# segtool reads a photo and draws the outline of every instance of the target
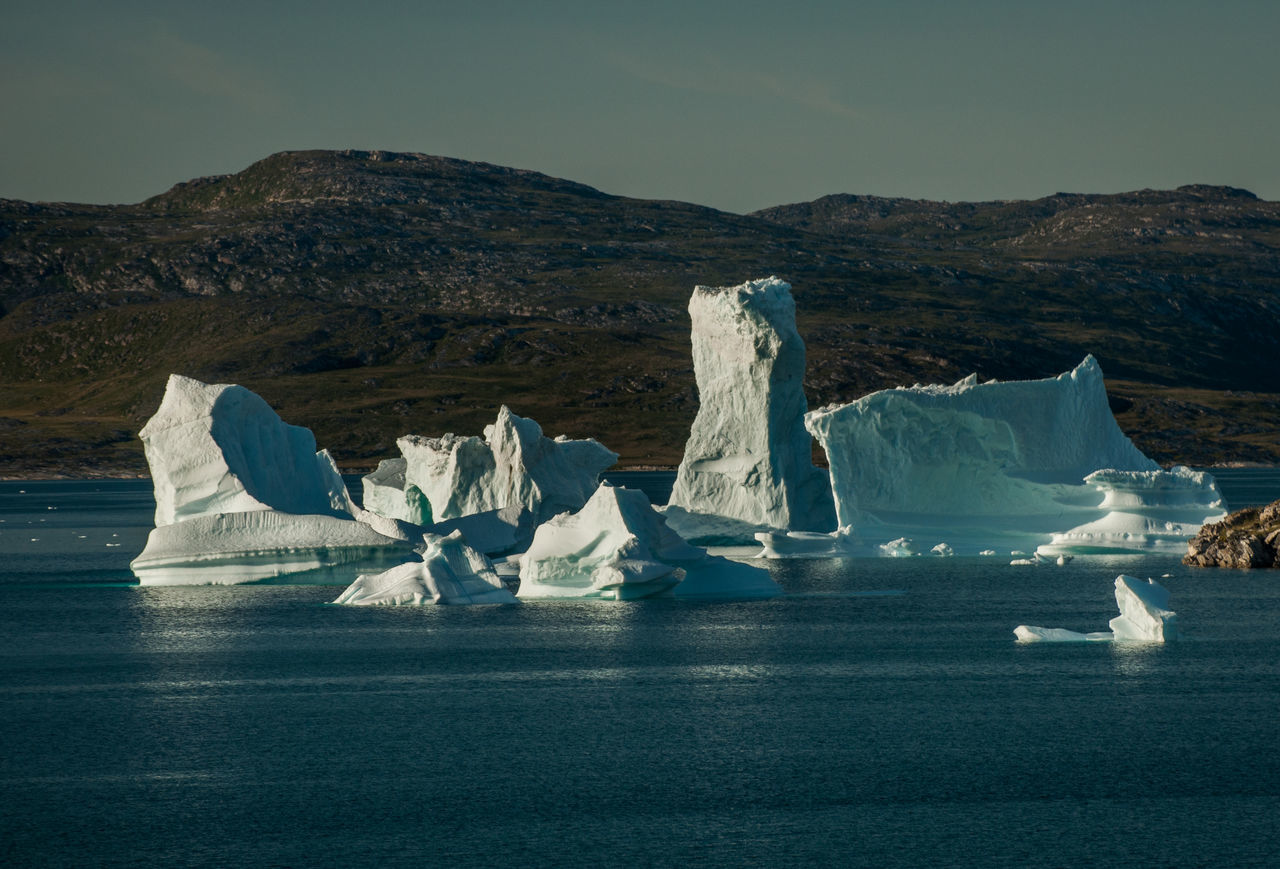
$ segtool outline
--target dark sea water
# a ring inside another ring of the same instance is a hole
[[[1075,561],[1065,566],[1014,567],[1006,559],[940,558],[792,561],[767,564],[787,594],[765,602],[539,602],[507,607],[349,608],[326,605],[341,588],[306,586],[143,588],[129,584],[128,564],[152,523],[149,483],[0,483],[0,865],[9,866],[598,866],[602,865],[1109,866],[1276,866],[1280,857],[1280,573],[1191,570],[1170,557]],[[1111,583],[1120,572],[1165,579],[1186,638],[1166,645],[1014,643],[1018,623],[1101,631],[1116,612]]]

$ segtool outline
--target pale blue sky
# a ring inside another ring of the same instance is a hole
[[[1241,185],[1268,199],[1280,199],[1280,2],[1265,0],[1034,3],[1028,0],[766,3],[649,0],[620,7],[604,2],[209,2],[5,0],[0,5],[0,198],[94,202],[136,202],[192,177],[234,171],[281,149],[350,148],[417,151],[533,169],[623,195],[684,200],[739,212],[841,192],[956,200],[1033,198],[1059,191],[1108,192],[1196,183]]]

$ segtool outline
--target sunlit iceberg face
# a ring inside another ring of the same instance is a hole
[[[1056,555],[1104,551],[1146,551],[1152,548],[1176,548],[1208,518],[1221,515],[1222,505],[1211,477],[1181,469],[1164,472],[1125,437],[1110,412],[1100,367],[1090,355],[1072,371],[1045,380],[979,383],[973,375],[951,386],[918,386],[880,391],[848,404],[807,413],[806,425],[827,451],[837,513],[841,526],[851,526],[868,542],[906,538],[947,541],[958,555],[993,549],[1016,549]]]
[[[1067,629],[1020,625],[1013,631],[1019,642],[1052,642],[1125,641],[1149,643],[1161,643],[1177,639],[1180,635],[1176,613],[1168,609],[1169,591],[1152,579],[1144,580],[1121,574],[1114,582],[1115,598],[1120,614],[1109,622],[1110,632],[1098,632],[1082,633]]]
[[[788,284],[773,277],[730,287],[696,287],[690,300],[693,358],[700,402],[668,506],[668,519],[679,533],[697,542],[750,542],[755,532],[773,530],[830,531],[836,527],[827,478],[811,461],[811,440],[802,423],[807,406],[802,387],[805,370],[805,348],[795,326],[795,305]]]
[[[131,568],[142,584],[222,584],[269,581],[347,582],[359,567],[383,566],[402,560],[411,550],[407,534],[396,522],[367,514],[354,504],[328,452],[317,450],[311,431],[284,423],[262,399],[242,387],[223,384],[211,385],[173,374],[160,407],[141,432],[154,483],[156,501],[155,528]]]
[[[518,416],[503,405],[494,424],[485,428],[484,437],[447,434],[438,438],[408,435],[397,440],[405,461],[400,498],[437,522],[518,506],[542,521],[564,511],[578,510],[594,492],[601,473],[616,462],[618,455],[594,440],[547,439],[535,421]],[[382,486],[394,486],[394,469],[390,467],[380,481]]]

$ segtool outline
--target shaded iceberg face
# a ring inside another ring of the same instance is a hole
[[[402,564],[382,573],[359,576],[333,603],[351,605],[422,605],[432,603],[446,605],[518,603],[517,599],[506,587],[487,558],[480,552],[467,544],[461,532],[456,531],[447,536],[425,534],[421,554],[423,560]]]
[[[410,550],[408,530],[394,521],[370,515],[355,506],[328,452],[317,450],[311,431],[284,423],[263,400],[243,387],[223,384],[211,385],[172,374],[159,409],[141,431],[156,496],[156,527],[131,568],[142,584],[197,584],[278,581],[287,576],[303,582],[347,581],[355,565],[377,566],[403,559]]]
[[[689,544],[670,529],[642,492],[613,487],[602,483],[588,502],[576,514],[562,514],[539,527],[529,548],[520,558],[520,598],[594,597],[621,600],[653,596],[672,590],[676,597],[768,597],[781,592],[766,571],[707,554],[703,549]]]
[[[417,486],[407,482],[406,477],[407,460],[402,458],[381,461],[375,471],[362,478],[362,496],[365,509],[375,514],[421,526],[431,525],[433,519],[429,502]]]
[[[1103,495],[1098,511],[1102,515],[1069,530],[1053,534],[1049,543],[1038,548],[1040,554],[1085,554],[1099,552],[1139,552],[1164,551],[1175,553],[1184,551],[1188,538],[1194,536],[1203,524],[1216,521],[1226,515],[1225,504],[1211,475],[1179,466],[1170,470],[1138,471],[1099,470],[1087,476],[1084,481]]]
[[[1179,633],[1176,613],[1168,609],[1169,591],[1152,579],[1144,580],[1121,574],[1114,580],[1115,598],[1120,614],[1109,622],[1110,632],[1079,633],[1067,629],[1020,625],[1013,631],[1019,642],[1045,642],[1128,641],[1160,643],[1178,639]]]
[[[449,434],[437,439],[410,435],[397,440],[405,460],[403,489],[406,498],[414,490],[426,499],[433,520],[437,523],[515,506],[528,510],[540,522],[560,512],[579,509],[594,492],[601,473],[617,461],[617,455],[594,440],[547,439],[536,422],[518,416],[503,405],[494,424],[485,428],[484,438]]]
[[[667,517],[679,533],[700,542],[750,542],[754,532],[768,530],[829,531],[836,527],[826,474],[811,464],[811,437],[805,432],[803,420],[807,405],[802,389],[805,366],[805,347],[795,327],[795,307],[788,284],[773,277],[726,288],[696,287],[688,305],[692,323],[693,360],[700,402],[668,506]]]

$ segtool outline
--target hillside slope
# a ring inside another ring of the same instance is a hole
[[[379,152],[285,152],[231,175],[193,180],[135,206],[0,203],[0,473],[124,472],[145,470],[135,432],[156,407],[168,372],[247,385],[293,422],[310,426],[346,467],[365,466],[392,454],[400,434],[478,433],[504,402],[556,433],[599,436],[630,465],[676,463],[696,408],[685,305],[694,284],[729,284],[774,273],[793,284],[810,362],[806,387],[811,405],[850,400],[875,389],[918,381],[952,381],[970,372],[1003,379],[1056,375],[1092,351],[1104,366],[1119,421],[1145,451],[1163,462],[1280,461],[1280,405],[1271,374],[1280,359],[1280,206],[1232,188],[1193,187],[1112,195],[1057,195],[1033,202],[945,203],[840,195],[740,216],[685,203],[628,199],[532,172],[423,155]]]

